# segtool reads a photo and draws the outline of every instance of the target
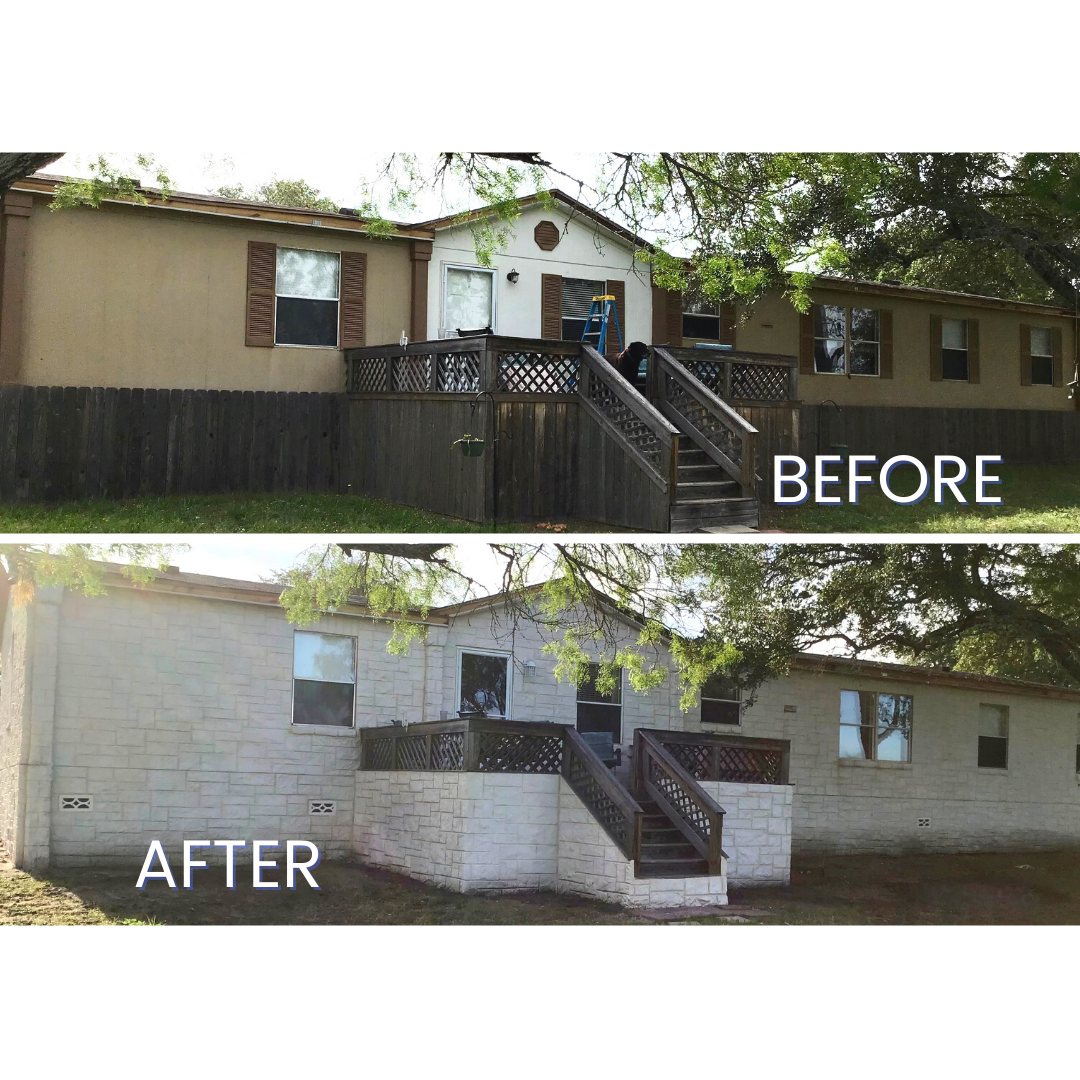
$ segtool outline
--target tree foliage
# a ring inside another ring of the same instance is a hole
[[[740,298],[751,303],[767,291],[782,290],[804,311],[814,274],[836,274],[1027,300],[1077,304],[1080,273],[1080,153],[817,153],[611,152],[601,155],[595,175],[571,174],[541,154],[445,153],[422,169],[414,158],[398,179],[403,190],[414,191],[453,176],[483,202],[491,189],[527,179],[536,185],[569,178],[585,201],[637,231],[654,235],[659,246],[681,257],[654,256],[657,282],[672,288],[688,288],[712,301]]]
[[[884,659],[1080,687],[1080,547],[1068,545],[992,544],[853,544],[694,545],[628,544],[489,545],[500,561],[505,602],[492,616],[505,631],[527,623],[544,637],[558,677],[579,684],[587,677],[589,660],[601,662],[600,689],[623,667],[633,688],[643,693],[677,677],[685,709],[691,707],[702,684],[714,673],[738,680],[750,702],[759,685],[786,672],[794,653],[822,647],[856,657]],[[377,615],[402,614],[414,607],[425,618],[434,604],[473,598],[483,590],[461,570],[452,552],[429,560],[370,554],[355,562],[334,550],[314,554],[282,576],[284,604],[291,620],[303,624],[365,594]],[[398,618],[391,650],[401,652],[426,635],[426,627]],[[629,645],[626,641],[626,616],[638,625]]]
[[[187,549],[186,545],[173,545],[138,543],[89,544],[83,543],[41,544],[25,543],[0,543],[0,561],[14,582],[12,594],[16,606],[23,606],[32,601],[37,587],[61,585],[79,591],[88,596],[99,595],[104,591],[103,578],[110,564],[119,564],[120,573],[136,584],[146,584],[169,565],[174,555]]]
[[[83,206],[98,209],[105,200],[121,198],[142,205],[148,202],[143,187],[143,180],[152,178],[162,199],[166,200],[175,192],[166,167],[151,154],[139,153],[130,157],[103,153],[90,162],[87,168],[89,176],[85,178],[69,178],[57,187],[49,207],[54,210]]]
[[[331,212],[337,212],[338,206],[336,201],[321,195],[320,191],[310,185],[303,179],[280,179],[275,175],[270,181],[260,184],[249,190],[240,185],[228,185],[217,188],[214,193],[226,198],[262,202],[286,207]]]

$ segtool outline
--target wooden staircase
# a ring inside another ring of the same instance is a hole
[[[678,443],[678,462],[676,498],[670,509],[670,527],[672,532],[687,532],[709,527],[728,526],[741,526],[756,528],[758,524],[758,499],[742,497],[740,484],[715,462],[686,435],[681,434]]]
[[[644,878],[677,878],[709,876],[708,863],[684,837],[668,815],[664,813],[656,802],[646,796],[638,796],[637,801],[644,811],[639,858],[637,865],[637,876]]]

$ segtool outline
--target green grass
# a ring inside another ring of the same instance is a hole
[[[1004,498],[1001,506],[975,506],[973,480],[960,486],[969,504],[959,505],[946,488],[944,504],[937,506],[929,495],[917,504],[906,506],[890,502],[875,484],[861,489],[859,505],[823,507],[810,503],[786,509],[762,506],[762,528],[795,532],[931,532],[956,533],[1009,532],[1061,533],[1080,532],[1080,465],[1002,465],[987,471],[1002,478],[1002,484],[989,487],[987,493]],[[903,466],[893,474],[892,488],[900,495],[912,493],[918,485],[915,468]],[[826,493],[847,495],[845,468],[845,485],[826,488]]]
[[[0,533],[32,532],[117,533],[160,532],[296,533],[363,532],[420,533],[436,532],[461,533],[491,531],[478,524],[362,496],[321,493],[317,494],[243,494],[188,496],[152,496],[114,501],[92,500],[53,504],[0,504]],[[544,531],[545,525],[502,525],[496,531]]]

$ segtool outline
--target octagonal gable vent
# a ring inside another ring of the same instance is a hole
[[[560,229],[553,221],[545,219],[539,222],[534,229],[534,239],[538,247],[546,251],[551,251],[559,244],[561,237]]]

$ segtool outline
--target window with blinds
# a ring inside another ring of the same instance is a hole
[[[561,319],[562,327],[561,335],[563,340],[581,340],[593,296],[605,295],[606,285],[604,281],[568,278],[562,278],[562,289]]]

